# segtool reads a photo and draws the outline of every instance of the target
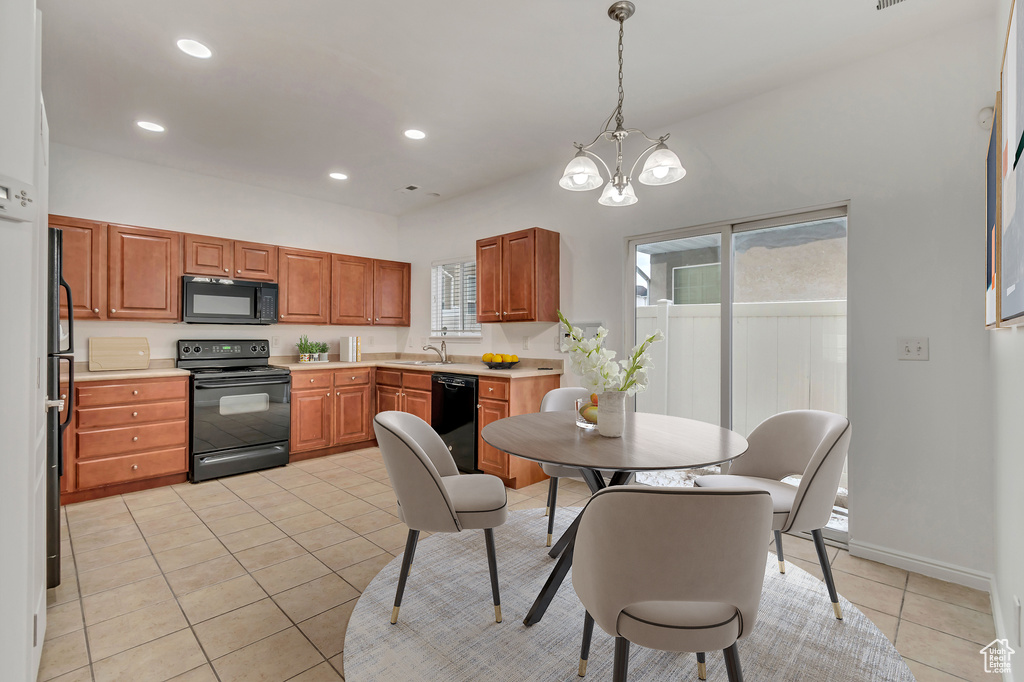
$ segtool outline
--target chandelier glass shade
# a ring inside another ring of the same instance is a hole
[[[669,134],[653,139],[638,129],[628,129],[624,127],[622,110],[624,95],[622,83],[624,22],[636,11],[632,2],[620,1],[613,4],[608,11],[609,17],[619,23],[618,60],[618,104],[606,122],[604,128],[590,144],[575,143],[577,152],[567,166],[559,182],[560,186],[571,191],[588,191],[605,185],[598,203],[608,206],[624,206],[633,204],[638,201],[631,183],[631,178],[638,164],[647,156],[638,180],[644,185],[666,185],[682,179],[686,172],[676,154],[669,150],[666,144]],[[627,174],[623,173],[622,144],[630,134],[637,134],[645,138],[650,145],[637,157]],[[590,150],[602,139],[613,143],[615,147],[616,164],[614,173],[603,159]],[[606,182],[595,160],[603,167],[607,178]]]

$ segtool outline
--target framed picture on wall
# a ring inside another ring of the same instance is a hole
[[[998,328],[1001,318],[999,275],[1000,245],[1001,241],[999,196],[1000,174],[1000,125],[1001,93],[997,93],[987,158],[987,268],[986,311],[985,320],[986,328]]]
[[[1000,160],[1002,177],[999,200],[1001,217],[999,249],[999,269],[997,284],[999,288],[998,315],[1000,323],[1007,325],[1024,324],[1024,167],[1018,168],[1024,146],[1022,126],[1024,115],[1024,30],[1019,19],[1015,1],[1012,6],[1001,75],[1000,140]]]

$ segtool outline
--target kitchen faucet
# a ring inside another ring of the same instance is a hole
[[[443,339],[441,343],[440,349],[432,345],[427,345],[423,346],[423,350],[432,350],[438,353],[442,364],[448,364],[451,362],[447,356],[446,345]]]

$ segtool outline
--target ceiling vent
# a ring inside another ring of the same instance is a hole
[[[881,10],[895,5],[904,0],[878,0],[876,8],[877,10]]]
[[[408,194],[420,189],[418,185],[409,185],[407,186],[398,188],[395,191],[401,194]]]

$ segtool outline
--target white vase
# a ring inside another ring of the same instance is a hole
[[[597,428],[600,435],[607,437],[621,437],[624,431],[625,415],[625,399],[627,395],[625,391],[606,391],[600,395],[598,402]]]

